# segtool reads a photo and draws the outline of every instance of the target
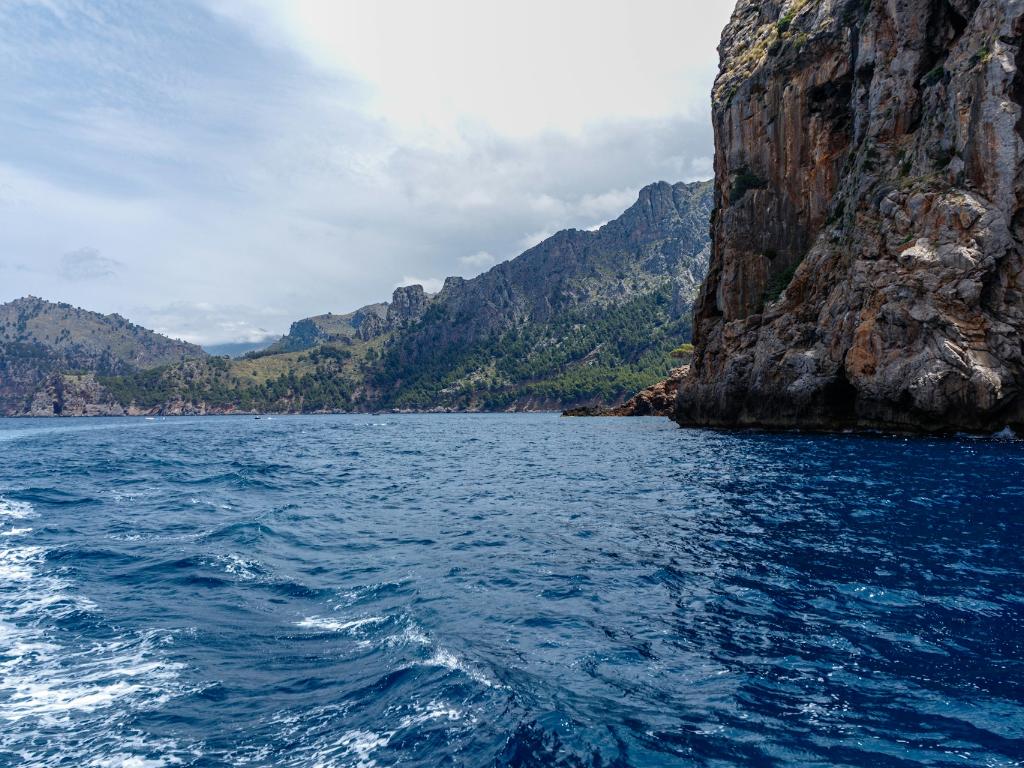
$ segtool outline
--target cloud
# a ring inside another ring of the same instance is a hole
[[[244,306],[219,306],[201,302],[177,302],[154,308],[138,308],[134,315],[145,318],[145,325],[165,335],[202,345],[213,345],[232,342],[256,343],[275,338],[281,334],[272,332],[266,326],[279,326],[288,319],[279,312],[268,310],[255,320],[251,319],[251,308]]]
[[[66,254],[61,258],[60,267],[60,275],[67,280],[74,281],[99,280],[116,276],[125,265],[116,260],[102,256],[96,249],[86,247]]]
[[[671,0],[647,0],[641,12],[628,3],[594,3],[590,0],[521,0],[516,3],[482,3],[477,0],[438,0],[428,3],[367,2],[358,0],[212,0],[214,10],[251,29],[261,40],[292,48],[323,72],[342,72],[366,83],[371,112],[422,138],[451,137],[462,123],[486,126],[503,136],[526,137],[546,132],[577,133],[586,126],[610,119],[650,119],[680,114],[693,116],[706,112],[709,82],[718,64],[713,49],[734,3],[730,0],[710,0],[700,3]]]
[[[479,251],[470,255],[459,257],[459,263],[468,268],[473,270],[482,271],[498,263],[499,259],[487,251]]]
[[[29,293],[111,313],[204,343],[250,339],[260,328],[279,335],[296,319],[329,311],[344,312],[388,297],[397,282],[418,282],[437,290],[442,276],[477,272],[519,253],[564,227],[586,228],[619,215],[647,183],[709,178],[712,143],[708,103],[718,31],[731,10],[732,0],[695,3],[655,0],[640,13],[626,4],[561,3],[487,4],[456,0],[429,3],[357,3],[352,0],[186,0],[173,4],[126,0],[113,4],[64,0],[0,2],[0,61],[7,86],[0,91],[5,136],[0,149],[0,251],[8,260],[0,301]],[[77,252],[88,242],[102,261],[68,267],[80,280],[65,276],[59,255]],[[33,266],[12,272],[10,262]]]
[[[543,229],[525,235],[519,239],[518,244],[524,251],[534,247],[554,234],[555,231]]]

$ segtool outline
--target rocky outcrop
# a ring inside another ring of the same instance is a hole
[[[92,374],[77,375],[55,374],[47,379],[44,385],[36,390],[24,415],[35,417],[74,416],[121,416],[129,414],[129,409],[118,403],[111,393],[96,381]]]
[[[989,431],[1024,422],[1024,256],[1024,0],[788,0],[784,2],[740,1],[721,41],[721,71],[713,91],[716,165],[712,260],[695,314],[695,358],[678,394],[676,419],[686,425]]]
[[[640,417],[651,416],[664,417],[671,416],[675,409],[678,390],[681,381],[688,373],[688,367],[682,367],[673,370],[667,379],[643,390],[622,405],[610,408],[600,407],[582,407],[566,410],[562,415],[568,417]]]
[[[387,323],[390,329],[404,328],[420,319],[425,312],[429,301],[429,298],[421,284],[397,288],[393,293],[392,300],[387,311]]]
[[[363,341],[367,341],[387,333],[389,329],[387,319],[389,304],[385,303],[377,303],[362,308],[353,313],[352,322],[356,337]]]

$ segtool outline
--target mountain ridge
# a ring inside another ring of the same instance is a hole
[[[328,313],[294,321],[288,333],[266,348],[234,360],[212,357],[193,345],[176,346],[150,366],[139,350],[127,349],[127,358],[86,365],[55,364],[20,380],[21,391],[1,402],[4,413],[42,415],[360,411],[385,409],[444,410],[561,409],[579,404],[612,404],[655,382],[672,368],[671,350],[689,339],[692,302],[707,269],[711,182],[671,184],[660,182],[644,187],[628,211],[594,231],[568,229],[473,278],[449,277],[438,294],[427,294],[421,285],[396,288],[390,301],[371,304],[345,314]],[[136,328],[122,318],[107,318],[109,322]]]

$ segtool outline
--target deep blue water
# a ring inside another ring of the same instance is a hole
[[[735,434],[681,430],[662,420],[566,420],[551,416],[356,416],[142,420],[0,421],[0,766],[136,766],[1018,766],[1024,764],[1024,446],[1016,441]]]

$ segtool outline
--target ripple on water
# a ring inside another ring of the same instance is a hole
[[[133,428],[36,433],[0,460],[0,645],[0,765],[224,766],[508,766],[538,768],[705,766],[1018,766],[1024,758],[1024,675],[1020,640],[1024,617],[1024,446],[1016,440],[932,440],[716,433],[680,430],[657,420],[567,421],[545,416],[411,417],[174,420]]]

